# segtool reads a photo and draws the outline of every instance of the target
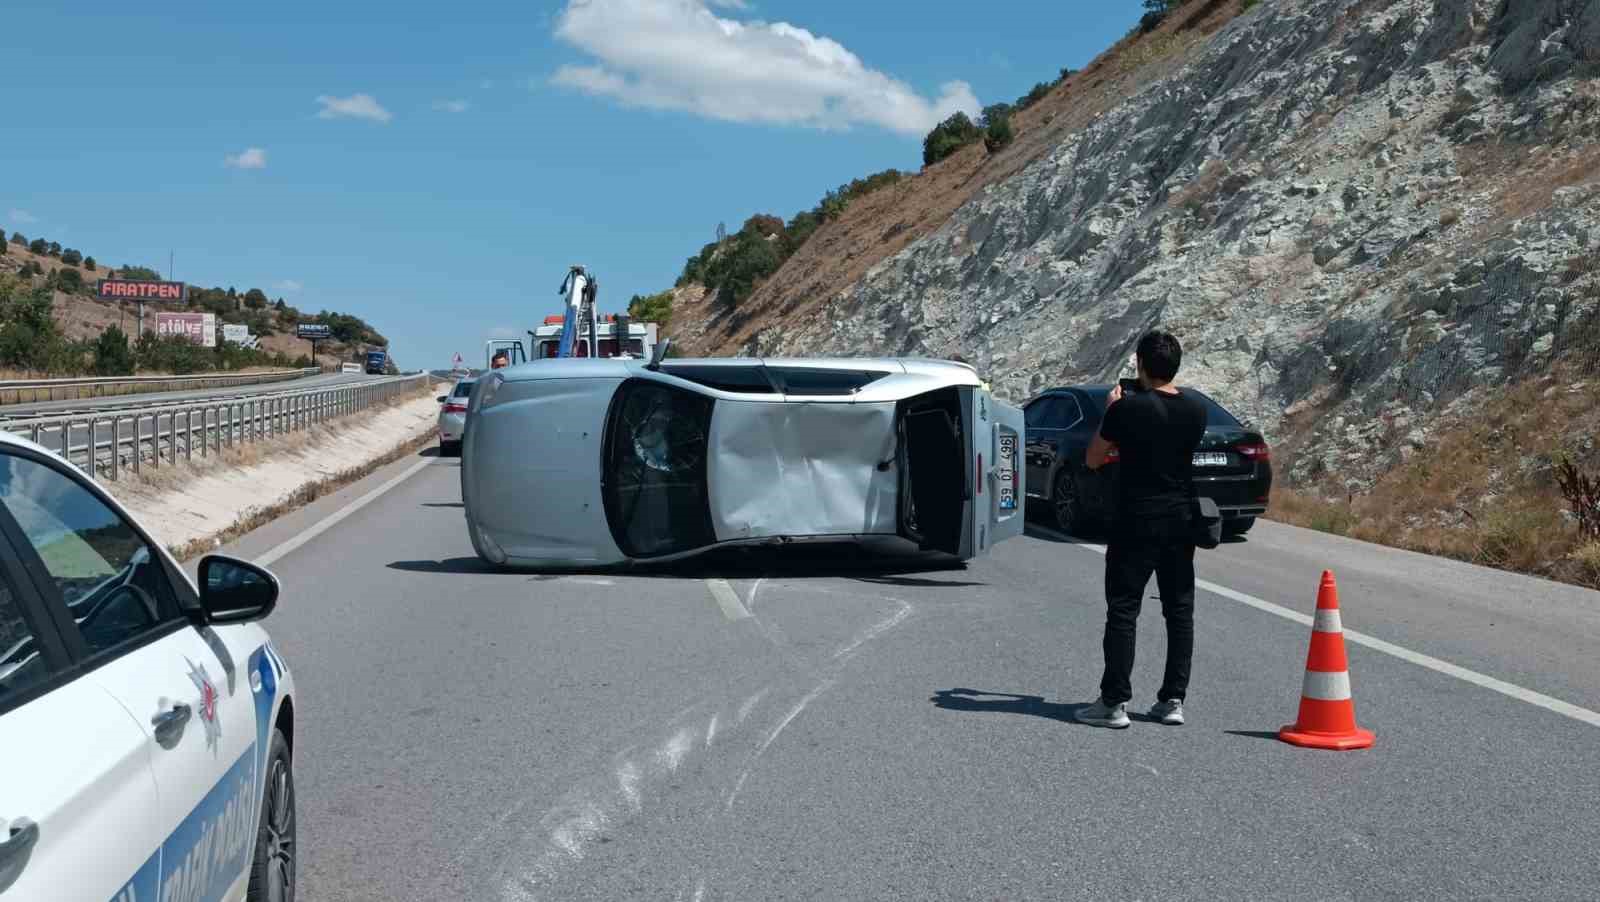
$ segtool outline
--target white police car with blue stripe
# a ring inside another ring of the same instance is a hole
[[[85,475],[36,445],[0,433],[0,902],[74,900],[130,902],[293,899],[297,851],[291,754],[294,740],[294,694],[291,674],[258,623],[275,608],[279,584],[269,572],[242,561],[215,555],[201,560],[198,588],[148,531]]]

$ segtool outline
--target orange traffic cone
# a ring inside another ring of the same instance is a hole
[[[1359,728],[1356,724],[1335,581],[1331,571],[1324,571],[1320,585],[1297,723],[1280,729],[1279,739],[1298,746],[1332,750],[1350,750],[1370,747],[1376,739],[1372,732]]]

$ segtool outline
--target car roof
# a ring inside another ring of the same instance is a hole
[[[891,372],[948,377],[972,378],[976,373],[976,369],[967,363],[926,358],[847,358],[841,357],[785,358],[740,357],[734,358],[683,358],[664,359],[663,366],[756,366],[837,369],[886,369]],[[544,358],[530,361],[497,371],[508,381],[611,375],[624,376],[641,361],[637,358]]]

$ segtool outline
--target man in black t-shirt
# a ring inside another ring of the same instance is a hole
[[[1113,728],[1127,728],[1137,621],[1144,592],[1152,573],[1158,581],[1168,642],[1164,680],[1149,716],[1169,725],[1181,725],[1193,647],[1194,547],[1189,525],[1193,456],[1206,428],[1207,410],[1201,401],[1172,385],[1181,363],[1181,346],[1174,335],[1154,330],[1141,338],[1136,351],[1139,390],[1125,394],[1119,385],[1110,394],[1100,430],[1087,452],[1086,463],[1092,470],[1104,466],[1113,447],[1119,452],[1117,504],[1106,553],[1105,588],[1108,612],[1103,643],[1105,662],[1099,700],[1077,711],[1078,721]]]

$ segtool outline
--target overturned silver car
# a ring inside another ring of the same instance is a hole
[[[1024,474],[1017,461],[1024,433],[1022,411],[994,399],[965,364],[915,359],[679,359],[653,363],[627,358],[543,360],[490,373],[481,379],[469,404],[462,457],[462,492],[470,538],[479,557],[492,564],[516,567],[564,567],[670,561],[725,545],[894,538],[885,544],[968,559],[1023,531]]]

